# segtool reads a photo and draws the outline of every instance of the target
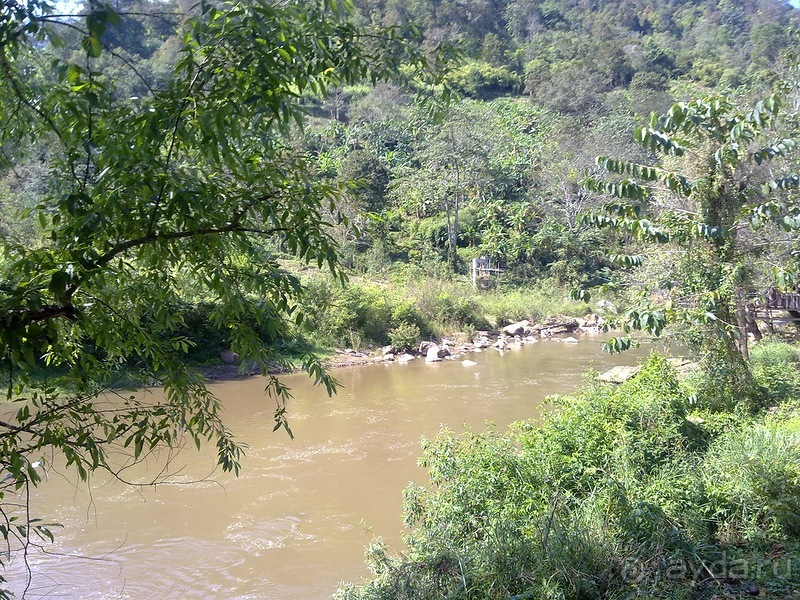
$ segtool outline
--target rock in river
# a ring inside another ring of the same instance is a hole
[[[442,360],[442,359],[439,355],[440,350],[436,344],[432,344],[427,348],[426,355],[426,362],[438,362]]]
[[[518,335],[521,336],[528,334],[530,331],[530,321],[524,320],[519,322],[511,324],[503,328],[502,332],[507,335],[513,337]]]
[[[236,353],[228,349],[227,349],[220,352],[220,358],[224,364],[233,364],[239,362],[239,355]]]
[[[634,376],[641,368],[637,366],[616,366],[606,372],[597,376],[597,380],[612,383],[623,383]]]

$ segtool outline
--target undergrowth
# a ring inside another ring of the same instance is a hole
[[[418,330],[417,338],[438,338],[458,332],[471,336],[475,331],[496,328],[521,319],[538,320],[561,314],[581,316],[586,313],[586,305],[569,300],[568,290],[550,282],[542,282],[538,287],[503,291],[475,291],[466,279],[438,280],[421,277],[396,277],[389,281],[370,281],[353,278],[344,286],[326,276],[318,274],[304,279],[305,296],[302,305],[309,318],[303,332],[321,345],[355,348],[383,345],[399,341],[404,346],[412,333]]]
[[[430,473],[430,486],[411,485],[405,490],[404,515],[408,530],[406,555],[392,556],[379,541],[369,549],[368,561],[375,576],[361,585],[346,584],[337,592],[337,600],[434,599],[736,598],[757,594],[785,598],[800,594],[800,400],[795,347],[769,341],[754,349],[751,367],[757,381],[769,394],[770,408],[757,415],[741,411],[696,414],[696,391],[679,379],[664,357],[652,355],[636,377],[617,387],[591,382],[578,394],[549,399],[557,408],[541,421],[518,422],[508,430],[456,433],[446,430],[424,443],[421,463]]]

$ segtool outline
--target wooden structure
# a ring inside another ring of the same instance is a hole
[[[774,333],[773,311],[786,311],[789,316],[788,322],[792,323],[800,332],[800,292],[782,292],[772,287],[767,292],[764,297],[763,305],[757,308],[751,306],[748,311],[752,313],[754,320],[760,312],[770,333]]]
[[[786,310],[792,312],[800,312],[800,293],[795,292],[791,293],[787,293],[781,292],[774,288],[770,288],[766,296],[766,310]]]
[[[497,268],[491,268],[489,260],[487,257],[481,257],[479,258],[473,258],[471,268],[473,290],[477,288],[479,280],[483,288],[488,287],[488,283],[491,273],[498,273],[503,271]]]

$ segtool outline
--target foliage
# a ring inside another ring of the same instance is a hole
[[[708,436],[700,420],[689,417],[689,399],[665,358],[652,355],[635,378],[615,388],[593,382],[577,395],[555,399],[558,410],[547,414],[542,422],[518,422],[505,435],[493,430],[456,434],[446,430],[424,444],[425,455],[421,462],[430,473],[430,486],[411,485],[405,493],[408,556],[394,557],[381,545],[371,548],[368,558],[375,576],[363,586],[343,585],[337,599],[418,598],[510,598],[709,597],[726,591],[724,580],[745,558],[764,561],[775,541],[794,545],[798,542],[797,434],[762,425],[743,426]],[[762,585],[771,574],[753,571],[744,576]]]
[[[304,316],[296,305],[301,283],[276,260],[279,252],[341,276],[332,224],[345,217],[337,213],[338,188],[317,179],[308,156],[289,139],[304,122],[303,93],[322,95],[332,86],[397,78],[423,88],[436,82],[437,54],[423,54],[395,28],[377,28],[367,35],[352,23],[349,3],[317,2],[203,4],[184,28],[180,56],[161,81],[151,81],[122,52],[144,16],[120,14],[110,5],[91,2],[81,20],[53,16],[47,3],[5,2],[0,13],[0,77],[7,92],[0,100],[3,166],[12,169],[16,151],[47,145],[49,156],[35,204],[24,211],[35,222],[36,234],[2,239],[0,352],[10,408],[0,425],[0,467],[4,473],[2,494],[39,484],[44,457],[56,452],[84,480],[97,468],[119,473],[110,456],[120,450],[136,463],[161,446],[175,446],[184,439],[215,444],[221,468],[238,472],[242,449],[221,419],[219,403],[185,360],[194,342],[183,333],[193,319],[183,309],[194,295],[209,301],[206,321],[245,362],[258,364],[264,372],[275,356],[275,341],[292,337]],[[138,371],[142,382],[163,384],[165,397],[155,403],[99,394],[114,371],[122,365]],[[7,497],[0,505],[0,535],[27,546],[33,534],[49,536],[27,513],[12,516]],[[285,414],[289,389],[270,375],[266,388],[275,401],[275,424],[291,434]],[[307,354],[300,359],[305,370],[332,394],[337,385],[313,355]],[[32,376],[42,365],[63,374],[62,389]],[[130,98],[124,78],[137,80],[144,93]],[[140,45],[134,52],[150,57],[149,49]]]
[[[786,342],[775,340],[764,340],[753,347],[750,353],[751,357],[750,365],[756,382],[765,390],[770,399],[770,404],[779,404],[800,397],[800,372],[797,367],[800,362],[800,354],[797,347]]]
[[[466,259],[489,255],[495,263],[512,271],[516,281],[547,276],[578,285],[592,285],[608,278],[617,267],[602,256],[632,253],[617,247],[616,236],[598,237],[575,219],[577,212],[597,207],[601,199],[576,185],[588,158],[613,146],[622,151],[621,135],[629,120],[669,109],[674,99],[723,92],[736,99],[769,94],[769,87],[788,72],[784,55],[791,47],[791,24],[797,20],[797,11],[775,0],[730,11],[707,3],[680,4],[656,2],[643,9],[620,3],[570,5],[524,0],[469,2],[470,20],[465,24],[463,10],[451,2],[401,4],[360,0],[357,4],[365,19],[387,23],[416,22],[428,44],[444,38],[457,40],[467,59],[447,79],[468,98],[493,98],[501,88],[523,73],[527,99],[496,98],[490,102],[460,101],[441,114],[442,122],[431,122],[411,107],[407,98],[382,92],[363,99],[371,106],[368,118],[347,121],[347,144],[385,161],[389,178],[382,224],[356,242],[371,251],[353,257],[353,266],[373,269],[377,256],[384,271],[388,260],[425,264],[448,260],[455,271],[465,272]],[[641,148],[629,160],[643,164],[651,158]],[[765,72],[766,57],[778,61],[769,73]]]
[[[397,290],[389,290],[385,286],[354,281],[345,286],[328,277],[314,277],[305,282],[304,302],[309,315],[306,327],[308,333],[318,341],[335,346],[352,346],[353,334],[360,342],[372,345],[385,345],[391,341],[393,331],[401,338],[400,331],[407,337],[414,328],[417,333],[413,341],[418,339],[421,331],[427,332],[427,322],[419,310],[414,299]]]
[[[481,99],[488,99],[502,95],[513,95],[522,88],[520,76],[504,67],[496,67],[486,63],[478,62],[472,62],[452,72],[448,78],[450,83],[455,90],[470,98]]]
[[[417,344],[420,337],[420,330],[418,326],[414,324],[406,323],[401,323],[389,330],[388,334],[390,342],[393,348],[401,351],[413,349]]]
[[[379,100],[387,117],[381,120],[320,125],[307,140],[324,174],[336,180],[357,177],[344,211],[359,227],[359,231],[342,229],[338,242],[349,251],[347,266],[360,273],[385,273],[392,263],[403,262],[418,265],[432,273],[444,271],[434,264],[449,261],[451,269],[464,274],[472,257],[487,256],[516,282],[545,276],[576,283],[597,280],[608,266],[602,247],[607,238],[576,220],[578,210],[585,207],[589,196],[578,188],[576,163],[589,160],[586,148],[576,157],[569,134],[554,131],[553,116],[521,99],[496,99],[488,103],[462,100],[439,114],[441,122],[428,118],[401,96],[391,97],[391,105],[382,94]],[[556,169],[549,145],[554,137],[563,137],[563,158]],[[356,213],[359,206],[373,212],[368,220]],[[613,118],[602,122],[604,130],[617,123]],[[398,123],[398,113],[407,120]]]
[[[647,537],[648,548],[673,548],[677,518],[691,540],[704,539],[705,517],[693,508],[699,484],[691,448],[709,444],[736,419],[723,411],[792,399],[797,388],[796,373],[776,351],[755,347],[748,372],[729,333],[739,311],[773,276],[763,265],[774,265],[788,287],[796,271],[795,178],[774,179],[772,191],[750,188],[739,215],[737,183],[763,181],[791,149],[798,76],[786,53],[799,12],[780,0],[751,3],[563,3],[535,0],[357,1],[356,28],[347,2],[206,4],[117,0],[110,6],[90,1],[81,20],[54,19],[40,2],[6,2],[0,10],[1,73],[8,93],[0,99],[0,230],[3,234],[1,298],[6,317],[3,341],[12,398],[31,398],[20,418],[37,428],[36,414],[65,415],[65,428],[34,430],[72,443],[76,464],[92,469],[107,446],[125,443],[142,457],[151,445],[193,432],[226,441],[220,448],[235,469],[236,448],[207,393],[184,360],[210,360],[222,349],[234,349],[244,362],[266,364],[304,346],[302,338],[328,345],[358,347],[486,328],[517,320],[583,312],[561,287],[616,282],[632,309],[620,320],[627,327],[658,331],[670,319],[688,320],[687,340],[707,355],[688,403],[703,414],[703,425],[684,432],[680,415],[653,399],[632,416],[621,398],[598,388],[585,398],[594,408],[579,412],[597,431],[564,421],[608,454],[595,473],[563,470],[589,482],[612,469],[618,482],[542,500],[520,535],[514,510],[485,529],[503,544],[475,541],[475,559],[446,548],[413,564],[392,561],[376,548],[373,557],[385,576],[404,582],[396,596],[439,597],[460,575],[463,596],[473,589],[462,574],[478,570],[494,594],[505,570],[519,575],[508,588],[534,583],[540,597],[603,593],[617,582],[630,555],[620,531]],[[124,364],[139,372],[139,382],[164,382],[173,392],[163,407],[101,405],[95,394]],[[578,186],[582,171],[610,146],[629,160],[602,159],[604,191],[636,196],[644,186],[646,198],[607,206],[605,217],[624,228],[599,231],[577,218],[582,211],[600,209],[604,195]],[[721,228],[693,202],[713,197],[717,180],[704,175],[717,147],[735,225]],[[469,260],[481,255],[501,269],[490,291],[474,292],[464,277]],[[474,434],[454,456],[517,449],[522,438]],[[627,446],[631,438],[651,435],[674,451],[642,483],[634,481],[654,444]],[[732,100],[767,95],[781,77],[790,110],[777,114],[777,104],[741,111]],[[667,119],[641,131],[636,149],[621,139],[632,123],[655,110]],[[466,61],[451,73],[443,73],[441,40],[455,42]],[[627,430],[620,415],[665,420],[665,429]],[[67,406],[52,380],[65,373],[76,398]],[[278,423],[286,425],[281,382],[271,379]],[[393,281],[337,283],[345,270]],[[424,102],[412,90],[446,100],[452,87],[467,97],[450,103]],[[480,470],[459,470],[479,498]],[[717,259],[735,231],[734,260]],[[326,378],[311,356],[299,357],[321,382]],[[673,100],[709,95],[706,99],[670,111]],[[660,261],[651,238],[669,239]],[[8,430],[8,440],[27,438],[29,432]],[[484,455],[487,468],[506,468]],[[643,260],[655,281],[636,268]],[[551,444],[566,444],[553,430]]]
[[[684,419],[686,415],[685,398],[674,373],[662,357],[653,356],[636,378],[615,390],[602,386],[590,386],[580,396],[555,399],[554,404],[559,408],[539,430],[529,430],[523,440],[524,447],[533,448],[540,444],[540,451],[556,460],[565,462],[557,466],[552,475],[558,482],[572,491],[588,492],[593,486],[597,476],[616,462],[638,470],[644,478],[674,455],[680,455],[690,441]]]
[[[770,66],[791,44],[791,30],[798,25],[797,11],[789,4],[776,0],[735,6],[704,2],[678,3],[656,0],[645,7],[627,2],[568,4],[527,0],[500,0],[460,3],[439,0],[435,3],[361,0],[357,3],[363,14],[383,22],[417,22],[427,40],[454,39],[472,59],[525,74],[526,91],[541,103],[587,120],[602,112],[604,96],[626,88],[639,76],[639,90],[644,79],[664,87],[677,80],[717,89],[745,84],[761,90],[770,83]],[[673,98],[686,97],[678,92]]]
[[[301,330],[309,340],[325,346],[352,347],[354,338],[364,345],[375,346],[391,343],[396,346],[395,336],[406,339],[410,348],[419,340],[489,329],[524,319],[539,321],[553,315],[583,316],[584,304],[568,300],[566,289],[552,281],[541,279],[535,289],[515,288],[477,292],[464,277],[448,282],[426,275],[396,273],[391,283],[377,283],[353,277],[345,287],[329,277],[315,276],[303,279],[302,311],[307,315]]]
[[[717,537],[728,543],[762,541],[796,537],[800,532],[800,441],[797,434],[758,425],[727,432],[710,447],[703,470],[711,514]]]
[[[583,182],[586,189],[612,198],[601,211],[588,214],[587,221],[599,227],[609,227],[643,244],[671,244],[682,256],[673,273],[663,276],[658,284],[661,299],[655,302],[645,289],[638,305],[630,309],[621,322],[626,332],[636,328],[657,336],[670,321],[691,324],[687,340],[709,358],[704,363],[708,372],[714,372],[713,387],[723,396],[713,402],[726,407],[737,394],[741,405],[755,406],[761,393],[754,384],[742,357],[747,357],[747,330],[745,300],[752,289],[746,264],[750,259],[742,229],[748,225],[757,228],[773,220],[791,231],[795,226],[796,202],[784,191],[797,187],[795,175],[776,178],[773,172],[762,167],[794,150],[795,142],[787,138],[774,140],[774,126],[782,105],[776,96],[756,103],[750,111],[741,111],[725,97],[711,97],[675,105],[661,117],[653,115],[649,124],[636,129],[634,137],[643,147],[664,157],[661,164],[652,166],[600,155],[597,166],[613,175],[609,180],[590,176]],[[621,255],[616,258],[626,264],[633,264],[641,258]],[[610,347],[622,348],[629,342],[617,340]]]
[[[384,557],[387,565],[369,585],[352,598],[376,598],[404,586],[421,591],[421,581],[413,577],[436,559],[449,568],[440,570],[443,581],[425,597],[506,597],[524,593],[545,582],[550,590],[576,597],[585,592],[595,598],[590,581],[602,571],[613,571],[615,544],[601,542],[603,498],[598,494],[580,503],[572,494],[581,487],[595,488],[605,469],[598,461],[611,460],[627,424],[636,427],[635,410],[612,400],[609,394],[598,389],[570,405],[581,413],[562,410],[540,430],[528,425],[518,425],[517,434],[502,436],[492,431],[481,434],[467,433],[457,436],[444,430],[436,439],[426,443],[423,464],[430,472],[432,488],[411,487],[406,491],[406,522],[417,527],[409,539],[412,561],[404,563]],[[589,432],[594,442],[576,446],[575,441]]]
[[[540,321],[554,315],[563,315],[584,316],[585,308],[581,303],[572,301],[568,297],[565,288],[550,280],[539,280],[535,286],[526,286],[522,288],[503,288],[491,294],[483,294],[480,298],[481,311],[493,323],[497,326],[526,319]]]
[[[363,204],[366,211],[377,212],[383,208],[385,203],[385,196],[389,180],[388,172],[385,165],[379,158],[363,150],[356,150],[348,154],[344,162],[338,169],[338,176],[345,182],[350,182],[353,194],[357,196]]]

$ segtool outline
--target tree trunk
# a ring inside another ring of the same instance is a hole
[[[694,266],[702,290],[715,290],[717,295],[710,309],[715,317],[710,329],[702,336],[700,346],[705,374],[701,395],[709,400],[710,408],[717,410],[732,410],[737,407],[752,411],[762,406],[764,393],[753,377],[748,361],[749,354],[745,306],[741,287],[744,271],[736,256],[737,239],[735,226],[739,218],[742,202],[730,173],[718,171],[712,161],[709,167],[713,174],[708,177],[709,187],[699,191],[698,206],[703,223],[716,231],[701,244],[707,251],[699,249]]]
[[[746,304],[742,290],[738,289],[736,293],[736,308],[738,343],[739,350],[745,360],[749,360],[749,350],[748,346],[749,340],[748,336],[749,334],[748,320]]]
[[[449,195],[446,192],[445,197],[445,202],[446,222],[448,242],[447,249],[448,263],[452,263],[453,244],[452,241],[453,237],[452,214]]]
[[[744,359],[745,360],[749,360],[748,337],[748,329],[746,309],[741,303],[737,308],[737,321],[738,345],[739,351]]]
[[[762,340],[763,336],[757,324],[757,313],[755,305],[752,303],[748,303],[746,307],[746,313],[747,331],[754,336],[754,339],[758,342]]]
[[[702,367],[705,374],[700,395],[708,400],[710,409],[729,411],[738,408],[754,411],[763,406],[764,391],[754,379],[748,361],[747,332],[742,326],[738,308],[730,297],[721,299],[716,312],[717,319],[704,335],[699,349],[702,356]]]
[[[457,245],[459,230],[459,219],[460,197],[462,192],[461,185],[461,176],[459,164],[456,162],[456,190],[454,198],[454,211],[453,228],[450,243],[452,253],[451,256],[451,267],[453,271],[457,270],[458,261],[457,252]]]

